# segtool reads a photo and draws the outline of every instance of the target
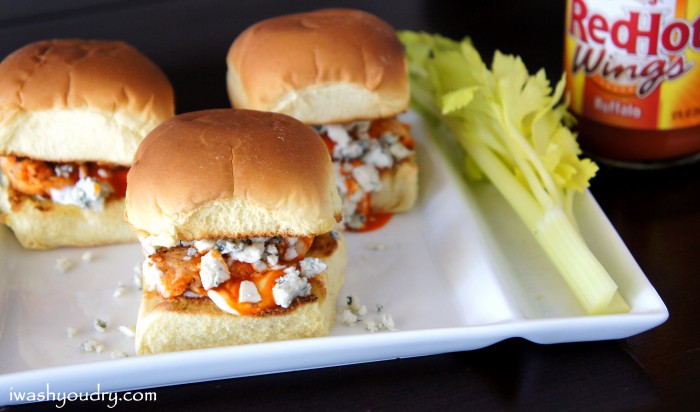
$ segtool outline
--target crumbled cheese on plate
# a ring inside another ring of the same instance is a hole
[[[94,259],[94,253],[91,251],[85,251],[81,256],[81,260],[84,262],[92,262]]]
[[[368,316],[368,311],[367,306],[362,304],[356,295],[350,295],[346,297],[345,305],[341,309],[339,316],[340,321],[347,326],[362,325],[368,332],[389,331],[396,331],[395,323],[392,316],[384,312],[384,307],[380,304],[376,304],[372,316]]]
[[[55,269],[59,271],[61,273],[65,273],[74,267],[74,264],[72,260],[68,258],[62,257],[58,257],[55,264]]]
[[[126,286],[120,281],[119,281],[115,290],[113,293],[113,297],[120,297],[124,295],[128,290]]]
[[[80,346],[80,351],[85,353],[89,353],[94,352],[100,354],[104,349],[104,345],[99,340],[95,339],[89,339],[89,340],[82,342]]]
[[[131,326],[122,325],[118,327],[118,329],[121,333],[130,338],[134,338],[135,336],[135,327]]]
[[[103,320],[99,319],[95,319],[93,325],[95,330],[101,333],[107,332],[106,331],[107,327],[107,323]]]

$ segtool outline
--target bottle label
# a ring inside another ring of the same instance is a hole
[[[565,47],[565,71],[571,110],[578,115],[609,125],[633,129],[664,130],[700,125],[700,67],[700,9],[700,0],[567,0]]]

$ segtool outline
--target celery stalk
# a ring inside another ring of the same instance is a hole
[[[531,77],[520,59],[496,53],[491,71],[487,68],[469,41],[456,42],[437,35],[402,31],[399,36],[406,48],[412,91],[412,105],[433,124],[443,123],[460,144],[472,165],[484,176],[490,180],[526,225],[586,311],[592,314],[626,312],[630,308],[619,293],[617,286],[580,235],[572,210],[574,194],[585,190],[598,167],[588,159],[579,158],[580,150],[574,136],[565,125],[568,113],[559,104],[563,91],[563,79],[552,92],[542,70]]]
[[[545,212],[545,214],[534,233],[537,240],[576,296],[584,305],[590,313],[604,313],[617,291],[617,285],[608,275],[605,269],[591,252],[583,239],[571,224],[561,208],[553,207]]]

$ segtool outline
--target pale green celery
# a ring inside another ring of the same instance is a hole
[[[492,182],[526,225],[586,311],[592,314],[628,312],[630,308],[619,293],[617,286],[603,266],[594,255],[579,232],[573,213],[573,195],[586,189],[597,168],[589,159],[579,159],[580,151],[574,137],[564,124],[569,118],[565,108],[556,105],[563,95],[564,83],[560,80],[553,93],[542,71],[530,77],[520,59],[495,53],[493,71],[488,70],[469,41],[455,42],[437,35],[401,31],[400,38],[406,47],[412,88],[412,105],[433,125],[444,123],[462,147],[468,159],[467,171],[474,175],[474,167]]]
[[[617,286],[608,275],[605,269],[592,253],[574,225],[569,219],[562,205],[551,204],[545,208],[535,200],[528,190],[522,185],[492,152],[469,136],[460,136],[461,142],[472,159],[512,207],[531,232],[578,299],[590,314],[610,313],[609,306],[617,292]],[[616,310],[629,311],[629,307],[625,303]]]
[[[606,312],[617,291],[617,285],[607,274],[605,269],[591,252],[583,239],[572,225],[561,208],[555,205],[546,211],[542,219],[538,222],[538,228],[533,232],[539,243],[560,273],[580,302],[584,304],[588,312],[597,314]]]

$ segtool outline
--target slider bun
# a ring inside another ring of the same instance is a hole
[[[341,237],[335,252],[327,257],[322,257],[329,269],[314,277],[312,292],[318,299],[314,300],[297,300],[287,310],[280,313],[263,316],[238,316],[229,314],[221,310],[209,298],[194,298],[180,297],[172,299],[164,299],[156,292],[144,291],[137,321],[135,346],[137,354],[159,353],[215,347],[324,336],[328,335],[335,321],[336,301],[341,287],[344,281],[344,270],[347,260],[345,244]]]
[[[30,44],[7,56],[0,64],[0,155],[9,154],[50,161],[99,161],[128,166],[139,143],[147,133],[164,120],[174,114],[174,96],[172,88],[164,73],[148,58],[126,43],[114,41],[60,39],[41,41]]]
[[[180,240],[187,241],[202,239],[281,235],[296,236],[325,233],[332,230],[342,213],[340,200],[336,187],[330,156],[323,141],[313,129],[286,115],[238,109],[218,109],[183,114],[169,119],[149,134],[139,147],[127,178],[126,219],[145,245],[171,247]]]
[[[44,249],[62,246],[92,246],[116,243],[136,242],[136,238],[123,218],[124,204],[124,199],[114,199],[106,201],[103,212],[87,210],[71,205],[64,205],[46,201],[40,202],[28,196],[22,196],[19,202],[11,202],[8,197],[7,186],[0,184],[0,209],[5,212],[1,220],[13,230],[16,237],[23,247],[30,249]]]
[[[409,86],[403,48],[391,26],[375,16],[358,10],[338,9],[326,9],[312,12],[295,14],[265,20],[252,26],[240,34],[231,45],[227,57],[228,72],[227,81],[229,97],[234,107],[276,112],[290,115],[308,124],[324,124],[390,117],[406,110],[409,102]]]
[[[417,200],[418,194],[418,166],[415,160],[415,156],[411,156],[394,167],[381,172],[382,189],[376,192],[370,192],[370,203],[373,212],[394,213],[405,212],[411,209]]]

